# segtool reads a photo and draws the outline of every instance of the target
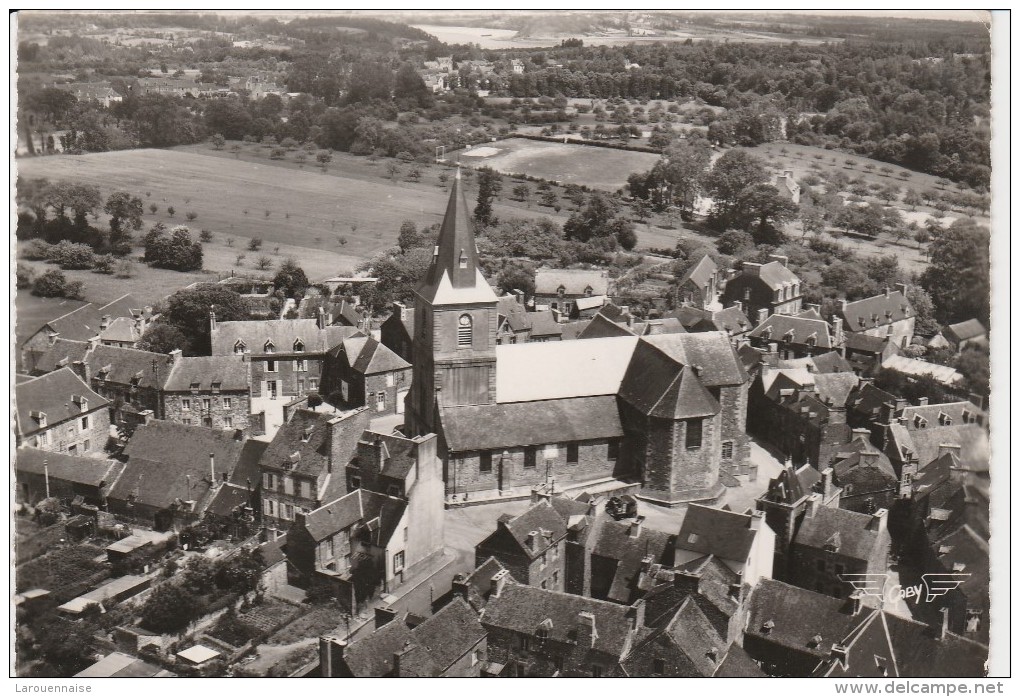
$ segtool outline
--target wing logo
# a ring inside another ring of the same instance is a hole
[[[930,573],[922,575],[920,584],[905,586],[898,584],[889,584],[889,575],[885,573],[843,574],[839,576],[840,580],[851,585],[856,591],[865,596],[878,597],[889,603],[904,600],[912,600],[930,603],[956,589],[969,578],[970,573],[954,572]]]

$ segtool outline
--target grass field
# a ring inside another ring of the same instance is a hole
[[[499,153],[480,157],[471,157],[471,150],[461,151],[459,155],[462,162],[476,166],[487,166],[504,173],[519,173],[560,182],[582,184],[595,188],[612,191],[624,186],[628,175],[637,171],[645,171],[651,168],[659,158],[654,154],[574,144],[546,142],[515,138],[512,138],[485,145]]]

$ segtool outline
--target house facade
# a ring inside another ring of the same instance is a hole
[[[787,258],[773,254],[773,260],[763,264],[744,262],[740,272],[727,280],[722,296],[722,302],[727,307],[737,300],[741,303],[744,313],[754,324],[760,324],[768,316],[774,314],[794,315],[802,311],[802,282],[787,266]]]
[[[69,368],[61,368],[53,372],[19,383],[15,386],[17,441],[18,446],[23,444],[42,450],[76,455],[102,453],[110,436],[110,401],[93,390]]]
[[[167,420],[187,425],[199,425],[211,428],[248,430],[251,411],[250,388],[250,363],[237,356],[183,357],[177,356],[162,391],[162,416]]]
[[[889,342],[900,348],[908,347],[913,339],[916,317],[916,313],[907,298],[907,285],[897,283],[895,290],[885,289],[884,293],[868,298],[852,302],[842,301],[837,315],[843,320],[843,327],[848,334],[864,334],[869,336],[887,338]]]

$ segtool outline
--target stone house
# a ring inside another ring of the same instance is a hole
[[[843,346],[844,356],[853,368],[854,372],[861,376],[870,377],[875,375],[887,359],[898,354],[899,346],[887,336],[874,336],[858,332],[850,332],[845,335]]]
[[[754,347],[776,352],[781,360],[797,359],[829,353],[835,348],[835,341],[829,325],[813,307],[796,315],[771,315],[748,333],[749,343]]]
[[[414,311],[402,303],[395,301],[392,313],[380,326],[380,342],[410,364],[413,359],[412,343],[414,335]]]
[[[688,508],[675,541],[674,565],[681,568],[692,561],[711,555],[723,563],[740,577],[742,583],[753,587],[761,578],[772,578],[777,535],[764,522],[764,515],[759,511],[741,513],[692,503]]]
[[[717,304],[720,269],[707,253],[681,277],[676,286],[676,300],[678,305],[684,305],[706,310]]]
[[[855,429],[852,440],[836,454],[832,466],[835,485],[842,489],[840,507],[849,510],[870,514],[879,509],[891,510],[901,494],[901,482],[887,456],[872,445],[870,441],[870,432],[866,429]]]
[[[406,397],[409,393],[412,374],[411,365],[397,354],[375,339],[361,335],[354,335],[343,340],[327,352],[324,361],[321,388],[322,392],[342,408],[366,407],[376,415],[404,413]]]
[[[723,290],[722,300],[723,305],[729,307],[735,300],[741,302],[743,311],[752,323],[759,324],[767,317],[773,314],[796,315],[802,310],[802,283],[798,276],[787,268],[787,257],[772,255],[773,260],[763,264],[744,262],[740,272],[728,279]]]
[[[887,571],[890,540],[887,528],[888,510],[880,509],[869,515],[839,508],[826,507],[810,503],[796,533],[790,553],[791,565],[788,579],[796,585],[839,598],[847,598],[854,588],[845,578],[845,574],[881,574]]]
[[[75,455],[102,452],[110,436],[110,402],[94,390],[69,368],[64,367],[45,375],[17,383],[15,387],[16,417],[16,440],[18,445],[27,445],[46,451],[60,452]]]
[[[214,313],[210,313],[212,356],[242,356],[251,363],[251,397],[263,399],[283,399],[303,396],[308,393],[319,391],[327,352],[347,338],[359,333],[355,327],[328,325],[326,313],[320,309],[317,319],[271,320],[218,322]]]
[[[576,304],[579,299],[608,295],[609,289],[608,273],[604,270],[566,269],[538,269],[535,274],[535,286],[534,301],[537,309],[541,306],[557,311],[561,317],[574,318],[579,316]]]
[[[129,430],[144,422],[147,417],[163,418],[162,392],[176,361],[181,358],[180,350],[167,354],[110,346],[94,345],[84,357],[83,366],[84,375],[97,392],[113,402],[111,409],[111,420],[117,426]]]
[[[292,412],[288,421],[282,425],[260,458],[262,521],[272,537],[281,534],[291,525],[297,513],[308,513],[348,493],[346,468],[356,452],[358,442],[368,425],[369,413],[367,409],[361,408],[338,415],[305,409],[297,409]]]
[[[685,330],[692,333],[721,331],[726,332],[733,342],[738,343],[750,332],[753,327],[743,310],[741,301],[734,301],[731,305],[725,308],[717,309],[703,309],[693,306],[683,306],[663,314],[662,320],[673,318],[678,319]]]
[[[87,304],[57,318],[50,320],[44,324],[23,342],[20,350],[21,370],[30,374],[36,367],[36,360],[51,347],[58,338],[67,340],[87,342],[96,338],[100,335],[105,317],[108,321],[123,317],[132,319],[138,305],[130,295],[125,295],[104,306],[98,306]]]
[[[932,348],[951,347],[958,352],[969,346],[988,347],[988,331],[978,319],[971,319],[959,323],[948,325],[927,344]]]
[[[237,429],[246,432],[249,428],[249,419],[251,412],[250,387],[250,364],[238,356],[218,356],[184,357],[176,356],[172,365],[169,376],[163,386],[161,415],[167,420],[187,425],[198,425],[219,429]]]
[[[885,289],[884,293],[868,298],[852,302],[842,301],[837,315],[843,320],[843,327],[847,334],[864,334],[874,337],[887,337],[892,344],[900,348],[908,347],[913,339],[916,313],[906,296],[908,287],[904,284],[896,284],[896,290]]]

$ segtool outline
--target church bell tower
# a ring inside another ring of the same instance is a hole
[[[413,380],[406,410],[406,425],[409,436],[437,431],[439,406],[476,405],[491,404],[496,402],[496,354],[497,298],[480,271],[473,227],[458,171],[450,191],[450,197],[430,266],[420,287],[416,289],[414,303]]]

